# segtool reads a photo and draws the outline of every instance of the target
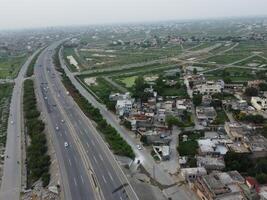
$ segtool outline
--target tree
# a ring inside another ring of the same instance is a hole
[[[189,81],[189,87],[192,89],[194,85],[194,82],[193,81]]]
[[[222,72],[222,77],[224,78],[230,76],[230,73],[224,69]]]
[[[232,83],[232,81],[230,77],[224,77],[223,80],[226,84],[228,84]]]
[[[236,170],[240,172],[246,172],[250,171],[251,168],[253,168],[253,163],[249,158],[247,154],[241,154],[230,151],[228,151],[225,156],[224,158],[226,166],[226,171]]]
[[[201,105],[202,101],[202,95],[200,94],[195,94],[197,95],[193,95],[193,103],[196,107],[197,106]]]
[[[195,68],[193,68],[193,74],[196,75],[197,73],[197,69]]]
[[[163,76],[161,74],[157,80],[156,79],[156,83],[155,87],[156,91],[160,94],[163,92],[165,84],[164,84],[163,80]]]
[[[267,138],[267,124],[264,124],[263,128],[261,130],[261,134],[265,137]]]
[[[257,163],[255,169],[256,173],[267,173],[267,159],[260,159]]]
[[[147,86],[147,84],[146,84],[144,79],[143,76],[139,76],[135,79],[134,90],[134,95],[132,96],[139,98],[141,98],[142,99],[144,95],[144,90]]]
[[[175,117],[171,115],[170,115],[166,117],[166,122],[168,127],[171,128],[174,126],[172,125],[178,125],[180,123],[178,119],[178,118]]]
[[[250,97],[254,96],[258,96],[258,90],[256,88],[252,87],[248,87],[247,89],[246,87],[245,94],[245,95]]]
[[[263,173],[259,173],[261,174],[257,174],[256,177],[257,181],[261,184],[266,184],[267,182],[267,174]]]
[[[260,83],[259,86],[259,90],[262,91],[267,91],[267,84],[265,83]]]

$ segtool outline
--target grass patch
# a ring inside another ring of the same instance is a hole
[[[30,63],[28,67],[26,72],[26,76],[29,77],[33,75],[34,71],[34,67],[37,60],[39,56],[42,51],[41,49],[33,58]]]
[[[129,76],[131,77],[126,77],[118,80],[120,81],[126,86],[124,87],[130,88],[134,85],[135,81],[138,76]]]
[[[114,103],[109,100],[109,96],[111,93],[115,93],[120,92],[117,88],[114,87],[110,84],[102,77],[97,77],[96,81],[97,83],[97,85],[94,85],[88,86],[94,93],[97,97],[99,97],[108,108],[109,109],[113,111],[115,110],[115,103]]]
[[[12,94],[13,86],[15,85],[11,84],[0,84],[0,144],[1,144],[5,145],[6,141],[7,130],[9,111],[9,107]]]
[[[227,121],[229,121],[229,120],[226,114],[223,109],[216,109],[217,115],[213,123],[214,124],[218,125],[219,124],[223,124]]]
[[[8,57],[0,58],[0,79],[4,79],[9,78],[11,79],[16,77],[20,69],[20,68],[25,61],[26,60],[26,56],[19,56],[17,57]]]

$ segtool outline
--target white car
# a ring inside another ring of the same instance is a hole
[[[11,120],[11,124],[14,124],[14,122],[15,121]]]
[[[64,146],[67,147],[69,146],[68,142],[64,142]]]
[[[62,118],[61,123],[64,123],[66,121],[63,119]]]
[[[56,128],[57,132],[59,129],[59,127],[57,125]]]
[[[137,145],[136,146],[138,150],[142,150],[141,144],[140,146],[139,144]]]

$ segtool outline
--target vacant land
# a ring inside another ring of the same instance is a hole
[[[4,145],[6,141],[6,134],[8,122],[9,110],[9,106],[11,98],[13,86],[13,84],[0,84],[0,145]]]
[[[180,54],[182,50],[180,45],[174,46],[176,45],[171,45],[164,48],[135,49],[129,48],[123,49],[112,47],[105,47],[105,49],[99,49],[101,48],[93,49],[79,49],[79,53],[84,63],[87,63],[87,67],[96,68],[100,68],[117,66],[130,64],[135,63],[146,62],[152,60],[163,58],[176,56]]]
[[[124,84],[126,88],[131,88],[134,84],[135,81],[138,76],[131,76],[129,77],[121,78],[120,81]]]
[[[250,69],[245,69],[230,67],[232,68],[220,69],[216,70],[211,72],[209,72],[206,74],[205,75],[207,79],[212,80],[224,79],[227,78],[235,82],[243,82],[255,79],[257,78],[256,73],[257,72]]]
[[[264,59],[264,58],[257,55],[255,56],[250,58],[239,63],[237,63],[237,65],[241,65],[249,67],[258,67],[262,68],[263,67],[267,67],[267,59]]]
[[[17,75],[20,69],[21,65],[25,62],[26,58],[26,56],[22,56],[18,57],[8,57],[0,58],[0,79],[11,78],[15,78]]]
[[[77,56],[75,51],[74,48],[66,47],[64,47],[63,50],[63,56],[65,61],[68,65],[69,69],[72,71],[76,71],[81,70],[82,67],[83,69],[83,66],[79,57]]]

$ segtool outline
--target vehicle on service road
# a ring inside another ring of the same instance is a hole
[[[65,149],[66,148],[69,146],[68,142],[64,142]]]

